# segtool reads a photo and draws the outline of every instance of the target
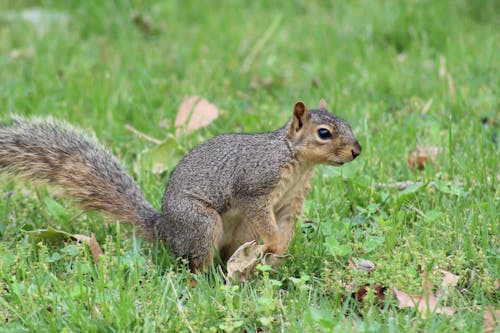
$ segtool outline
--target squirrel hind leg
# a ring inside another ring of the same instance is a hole
[[[179,257],[183,257],[188,259],[191,270],[196,271],[202,271],[207,269],[218,255],[220,242],[222,238],[223,232],[222,220],[220,214],[213,208],[207,207],[206,203],[202,203],[191,199],[178,202],[175,200],[169,202],[164,208],[164,212],[169,228],[169,232],[168,241],[174,253]]]

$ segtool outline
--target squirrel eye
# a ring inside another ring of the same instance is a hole
[[[323,140],[331,139],[332,138],[332,134],[331,133],[328,129],[323,128],[319,128],[317,132],[320,139],[321,138]]]

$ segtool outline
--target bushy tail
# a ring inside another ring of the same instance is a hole
[[[159,214],[147,201],[138,187],[121,166],[118,160],[95,140],[89,138],[80,131],[63,122],[59,122],[52,119],[41,119],[37,118],[29,120],[15,116],[6,124],[0,124],[0,171],[16,176],[35,181],[42,181],[58,185],[83,208],[101,210],[107,215],[118,218],[121,222],[139,225],[144,227],[145,231],[152,231],[153,226]]]

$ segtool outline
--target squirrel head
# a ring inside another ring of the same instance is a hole
[[[317,164],[325,164],[339,166],[355,159],[361,152],[361,147],[354,135],[349,125],[343,120],[335,116],[327,111],[326,102],[322,99],[319,104],[318,109],[313,109],[309,110],[303,102],[297,102],[294,107],[293,113],[293,117],[288,128],[288,135],[293,150],[301,160]]]

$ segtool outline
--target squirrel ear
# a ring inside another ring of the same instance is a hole
[[[326,112],[327,108],[327,105],[325,100],[323,99],[321,99],[319,103],[318,109],[319,108],[321,110],[325,110]]]
[[[309,111],[306,106],[303,102],[300,101],[295,104],[294,108],[293,129],[296,131],[303,127],[304,120],[308,117],[309,113]]]

